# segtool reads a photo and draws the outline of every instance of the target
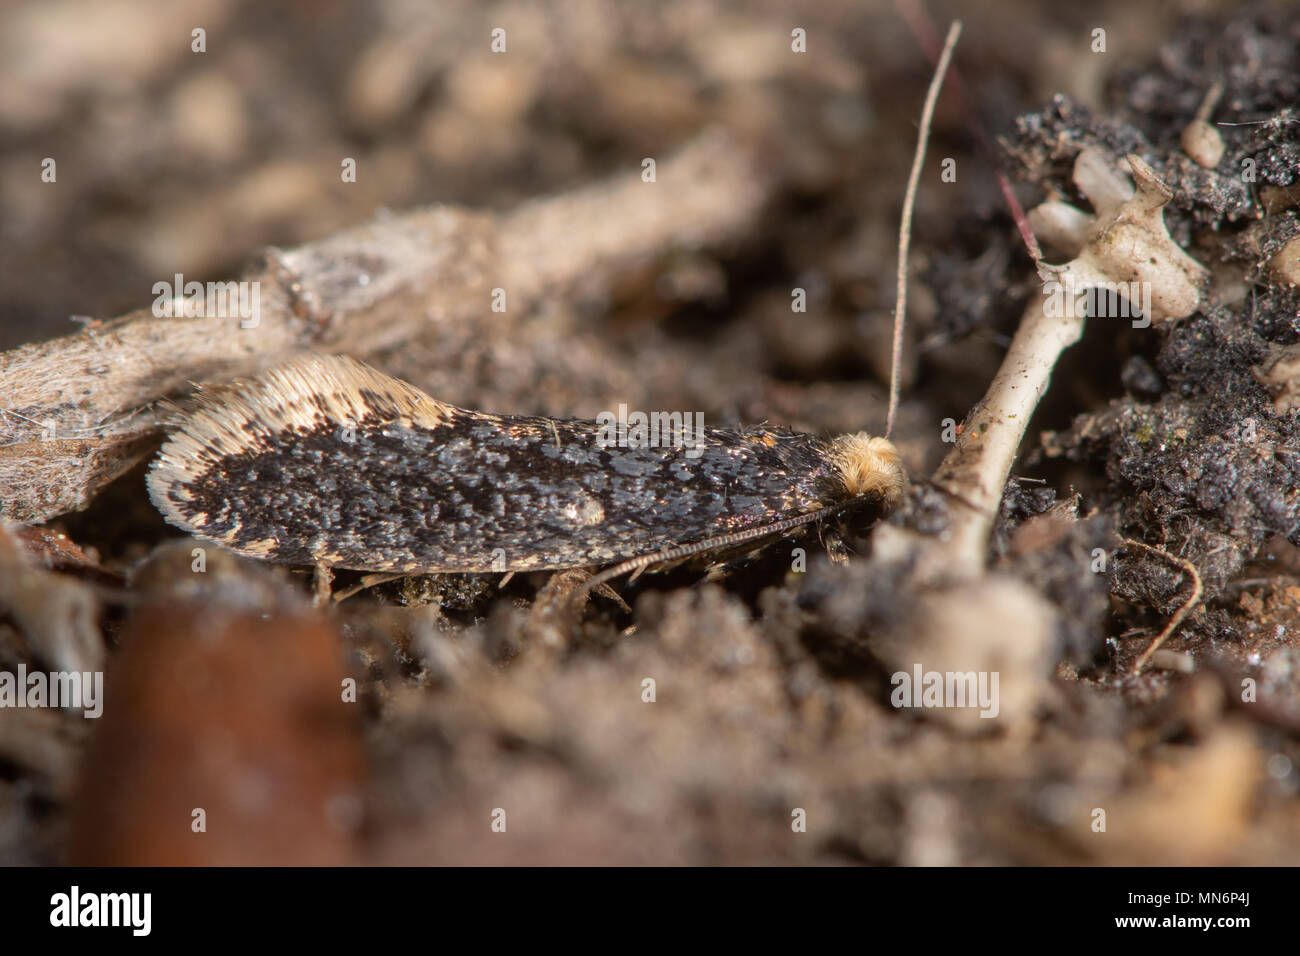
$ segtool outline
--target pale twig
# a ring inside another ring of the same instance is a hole
[[[1084,321],[1081,315],[1052,316],[1046,308],[1047,297],[1041,293],[1030,299],[1010,346],[983,400],[978,404],[957,437],[957,441],[932,479],[937,483],[964,496],[974,506],[955,512],[944,540],[931,556],[936,565],[926,569],[948,577],[976,578],[984,573],[988,539],[1007,479],[1026,428],[1041,397],[1046,393],[1058,358],[1083,333]]]
[[[1222,80],[1215,80],[1203,98],[1194,118],[1196,122],[1206,123],[1220,100],[1224,91],[1224,86]]]
[[[891,434],[899,403],[900,377],[906,302],[907,266],[913,210],[934,111],[945,73],[948,68],[954,48],[962,28],[960,21],[953,21],[925,100],[913,162],[905,194],[899,233],[899,247],[897,273],[897,292],[891,358],[890,398],[887,419],[886,436]]]
[[[1192,584],[1192,590],[1188,598],[1170,619],[1163,630],[1138,658],[1132,671],[1132,675],[1138,675],[1149,659],[1174,632],[1200,601],[1203,593],[1202,580],[1195,566],[1190,562],[1161,549],[1130,538],[1125,538],[1123,543],[1139,548],[1164,559],[1178,566],[1188,577]]]
[[[1046,286],[1031,299],[1000,367],[983,400],[975,407],[933,480],[966,497],[978,507],[955,512],[941,546],[934,549],[922,566],[925,576],[976,578],[984,573],[992,524],[1012,465],[1037,404],[1046,391],[1060,354],[1082,336],[1087,309],[1061,305],[1061,289],[1073,296],[1138,278],[1150,285],[1152,323],[1183,317],[1199,306],[1205,270],[1169,237],[1160,211],[1170,192],[1137,156],[1128,157],[1137,185],[1135,192],[1113,166],[1084,150],[1075,161],[1075,181],[1097,210],[1099,225],[1089,231],[1078,256],[1064,267],[1052,267],[1049,276],[1054,292]]]

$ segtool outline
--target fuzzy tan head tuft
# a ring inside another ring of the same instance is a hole
[[[895,446],[887,439],[861,433],[839,436],[832,444],[832,457],[846,492],[853,497],[871,494],[879,496],[885,505],[892,508],[900,502],[906,485],[906,474]]]

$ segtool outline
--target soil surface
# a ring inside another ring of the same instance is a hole
[[[1024,440],[989,544],[989,578],[919,596],[888,549],[908,534],[942,535],[956,502],[919,481],[887,521],[781,540],[746,561],[621,579],[574,614],[563,599],[579,575],[442,575],[383,582],[317,611],[310,571],[238,560],[178,535],[148,503],[142,465],[105,488],[85,509],[38,526],[7,525],[0,561],[0,671],[58,669],[48,650],[89,631],[106,650],[104,712],[0,708],[0,862],[878,864],[1289,864],[1300,858],[1300,420],[1296,408],[1300,306],[1300,24],[1284,3],[930,3],[927,22],[913,4],[715,0],[502,4],[394,0],[264,5],[203,1],[12,3],[0,24],[0,349],[53,337],[148,304],[157,280],[231,278],[264,247],[303,244],[394,211],[436,202],[499,211],[640,170],[718,128],[755,155],[769,195],[743,237],[722,244],[666,250],[594,289],[552,299],[505,324],[492,313],[368,358],[376,366],[462,408],[583,419],[617,408],[701,411],[709,425],[770,422],[821,435],[885,430],[899,215],[935,50],[952,16],[965,25],[934,121],[913,224],[902,406],[892,437],[913,477],[931,475],[990,381],[1040,280],[996,178],[1003,172],[1025,210],[1053,198],[1092,212],[1071,174],[1083,149],[1141,156],[1173,194],[1163,213],[1171,237],[1210,273],[1204,301],[1189,317],[1147,326],[1097,314],[1058,366]],[[900,678],[966,659],[994,663],[1001,696],[996,716],[895,704]],[[1188,157],[1182,135],[1216,80],[1223,90],[1210,115],[1224,150],[1209,168]],[[1138,660],[1196,592],[1197,599],[1139,672]],[[42,158],[57,158],[57,184],[39,182]],[[191,50],[193,25],[206,26],[206,53]],[[336,592],[364,583],[358,573],[337,574]],[[339,181],[344,157],[357,160],[356,182]],[[1072,258],[1044,242],[1046,263]]]

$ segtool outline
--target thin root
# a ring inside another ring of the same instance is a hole
[[[1132,672],[1134,676],[1138,675],[1151,657],[1180,625],[1183,621],[1200,602],[1203,592],[1202,580],[1195,566],[1190,562],[1160,549],[1126,537],[1122,543],[1139,548],[1164,559],[1177,566],[1189,577],[1193,586],[1189,597],[1170,619],[1163,630],[1139,657],[1135,664]]]
[[[916,194],[938,96],[962,27],[961,21],[953,21],[933,76],[924,105],[912,167],[906,189],[899,232],[899,246],[897,272],[897,293],[892,346],[890,395],[885,436],[891,435],[898,407],[900,384],[900,372],[906,304],[907,264],[911,233],[911,223]]]

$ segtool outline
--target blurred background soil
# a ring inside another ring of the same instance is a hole
[[[0,8],[0,349],[66,334],[149,303],[155,281],[232,279],[264,246],[295,246],[393,211],[436,202],[501,211],[662,161],[703,133],[720,128],[756,156],[770,194],[744,237],[715,248],[672,248],[608,285],[547,303],[503,328],[492,314],[371,359],[448,403],[491,411],[591,418],[605,408],[701,410],[710,424],[769,421],[823,434],[883,430],[898,220],[931,63],[917,39],[961,16],[965,28],[934,127],[913,228],[904,401],[894,438],[914,474],[929,474],[945,453],[944,433],[980,399],[1038,281],[994,176],[1004,169],[1026,208],[1054,195],[1081,204],[1069,171],[1083,146],[1140,152],[1176,194],[1165,216],[1176,239],[1218,276],[1214,300],[1190,319],[1156,330],[1100,318],[1066,356],[1024,442],[992,546],[995,566],[1026,581],[1058,611],[1047,666],[1010,667],[1003,680],[1031,685],[1032,707],[972,726],[889,706],[889,676],[871,634],[906,611],[860,558],[833,564],[811,539],[806,572],[791,572],[789,546],[709,580],[684,570],[619,586],[632,613],[597,598],[581,622],[550,616],[545,577],[418,578],[365,591],[319,616],[307,607],[308,576],[216,557],[196,582],[188,548],[150,507],[138,468],[81,511],[22,534],[41,570],[93,586],[110,672],[102,722],[59,711],[0,710],[0,862],[1284,864],[1300,859],[1300,426],[1258,379],[1269,351],[1300,340],[1300,294],[1268,264],[1298,233],[1300,26],[1287,3],[981,3],[755,0],[460,2],[43,0]],[[1189,593],[1179,565],[1121,545],[1124,536],[1162,547],[1197,566],[1206,593],[1155,666],[1133,677],[1132,665]],[[1224,160],[1207,171],[1180,154],[1179,137],[1215,78],[1223,81]],[[0,615],[0,670],[44,663],[13,606]],[[915,493],[894,524],[941,530],[932,498]],[[57,157],[57,184],[39,181],[42,158]],[[807,290],[807,313],[790,313],[793,288]],[[859,557],[871,547],[864,527],[848,537]],[[342,158],[356,158],[357,182],[340,181]],[[206,29],[206,53],[191,52],[193,28]],[[794,29],[806,30],[808,53],[791,52]],[[206,809],[207,833],[192,829],[192,807]]]

